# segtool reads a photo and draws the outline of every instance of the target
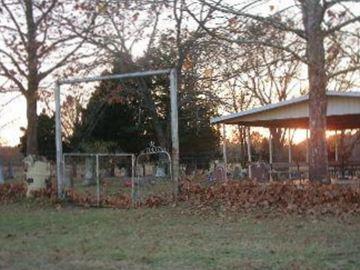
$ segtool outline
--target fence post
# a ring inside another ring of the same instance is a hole
[[[135,155],[133,154],[131,155],[132,163],[132,167],[131,184],[132,187],[131,194],[132,205],[134,208],[135,204],[135,165],[136,167],[135,162]]]
[[[97,154],[95,155],[96,159],[96,177],[97,193],[97,206],[101,205],[100,204],[100,179],[99,174],[100,176],[99,171],[99,154]]]
[[[228,165],[227,158],[227,145],[226,138],[227,140],[226,135],[226,128],[225,124],[222,125],[223,131],[223,156],[224,164],[225,176],[225,180],[229,180],[227,178],[227,163]]]
[[[175,195],[177,196],[178,191],[179,187],[179,148],[178,125],[178,116],[177,93],[177,70],[175,69],[171,69],[170,76],[170,87],[171,109],[171,124],[172,146],[172,155],[173,175],[173,179],[175,182],[177,189],[176,187]]]
[[[56,169],[57,189],[59,198],[63,197],[63,180],[62,151],[62,147],[61,126],[61,113],[60,108],[61,110],[60,91],[60,86],[59,82],[56,82],[55,87],[55,129],[56,137],[55,135],[56,145],[56,165],[57,163]]]

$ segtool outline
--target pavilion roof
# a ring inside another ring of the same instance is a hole
[[[246,126],[269,127],[294,128],[301,128],[306,129],[309,125],[309,96],[305,95],[300,97],[248,110],[217,117],[211,119],[211,124],[217,124],[221,123],[226,124],[233,124]],[[360,91],[345,92],[333,91],[329,91],[326,93],[327,97],[327,128],[332,130],[339,129],[353,129],[360,128]]]

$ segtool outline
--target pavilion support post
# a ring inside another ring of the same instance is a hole
[[[305,158],[306,160],[307,165],[309,161],[309,131],[310,130],[306,129],[306,156]]]
[[[273,159],[273,151],[272,138],[271,129],[269,129],[269,161],[270,167],[269,178],[271,179],[268,179],[272,182],[273,178],[272,180],[272,171],[273,167],[272,169]]]
[[[251,140],[250,127],[249,127],[245,130],[247,130],[247,147],[248,163],[249,163],[248,166],[248,175],[250,179],[252,178],[251,165],[252,160],[251,153]]]
[[[225,180],[227,180],[227,152],[226,135],[226,128],[225,124],[222,124],[223,134],[223,158],[225,174]]]
[[[269,163],[272,164],[273,162],[273,152],[272,137],[271,131],[269,128]]]
[[[338,140],[337,131],[335,131],[335,160],[337,163],[339,159],[338,158]]]
[[[291,141],[291,130],[289,127],[288,132],[288,144],[289,142],[288,151],[288,155],[289,171],[289,179],[291,179],[291,170],[292,156]]]

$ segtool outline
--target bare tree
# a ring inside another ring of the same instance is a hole
[[[340,66],[337,70],[329,74],[329,67],[327,61],[327,57],[331,51],[326,51],[326,41],[331,38],[339,32],[347,32],[349,36],[354,33],[355,23],[360,21],[360,16],[351,12],[350,4],[358,5],[358,0],[302,0],[294,1],[293,4],[276,11],[275,6],[269,6],[270,11],[266,12],[266,1],[245,1],[237,5],[226,4],[225,1],[199,0],[208,5],[209,9],[216,10],[218,15],[217,20],[222,20],[222,24],[207,24],[192,11],[188,8],[188,11],[197,22],[210,34],[222,40],[241,45],[257,44],[265,47],[283,50],[305,64],[307,68],[309,93],[309,118],[310,140],[310,156],[309,177],[311,181],[329,183],[326,138],[325,134],[326,128],[326,115],[327,105],[326,92],[329,80],[351,71],[359,69],[360,65],[359,56],[354,57],[352,62]],[[261,28],[264,23],[275,30],[286,33],[286,37],[280,40],[273,37],[271,30]],[[299,54],[294,48],[294,42],[297,38],[302,40],[303,49]],[[229,23],[224,25],[224,19]]]
[[[166,1],[119,1],[103,0],[99,8],[93,11],[98,17],[98,21],[102,26],[93,29],[91,35],[84,36],[80,27],[74,31],[87,42],[98,47],[99,51],[98,55],[103,63],[116,62],[123,72],[128,72],[143,69],[176,67],[178,71],[178,88],[195,86],[199,81],[189,80],[182,84],[182,72],[190,72],[198,57],[201,53],[199,40],[204,36],[205,31],[199,26],[193,29],[187,25],[185,16],[190,17],[184,11],[184,0]],[[167,138],[169,131],[164,126],[159,116],[153,94],[146,80],[139,78],[135,88],[126,85],[123,91],[128,91],[130,95],[137,94],[144,104],[142,109],[147,110],[151,115],[151,119],[159,144],[165,148],[169,147]],[[161,42],[172,44],[169,53],[173,58],[168,62],[170,66],[163,66],[165,62],[155,60],[151,55]],[[179,106],[188,101],[179,99]],[[211,81],[204,75],[201,81]],[[202,67],[201,72],[205,74],[206,67]],[[210,14],[202,14],[210,19]]]
[[[1,15],[0,22],[0,29],[1,33],[0,44],[0,76],[9,80],[9,83],[0,89],[1,92],[14,91],[18,91],[26,98],[27,106],[26,114],[28,123],[27,128],[27,154],[37,154],[38,150],[37,139],[37,109],[40,93],[43,89],[42,84],[49,76],[62,67],[79,59],[88,55],[78,53],[84,42],[70,30],[77,24],[83,25],[83,35],[94,25],[95,16],[89,16],[89,7],[83,3],[64,0],[52,0],[48,1],[30,0],[0,0],[1,5],[0,10]]]

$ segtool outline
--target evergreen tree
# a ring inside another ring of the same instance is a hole
[[[50,160],[55,160],[56,149],[55,146],[55,119],[54,115],[50,116],[44,111],[38,116],[37,136],[38,150],[38,154],[45,157]],[[27,146],[26,147],[27,141],[27,129],[23,128],[24,134],[20,139],[20,149],[25,156],[26,152]]]

